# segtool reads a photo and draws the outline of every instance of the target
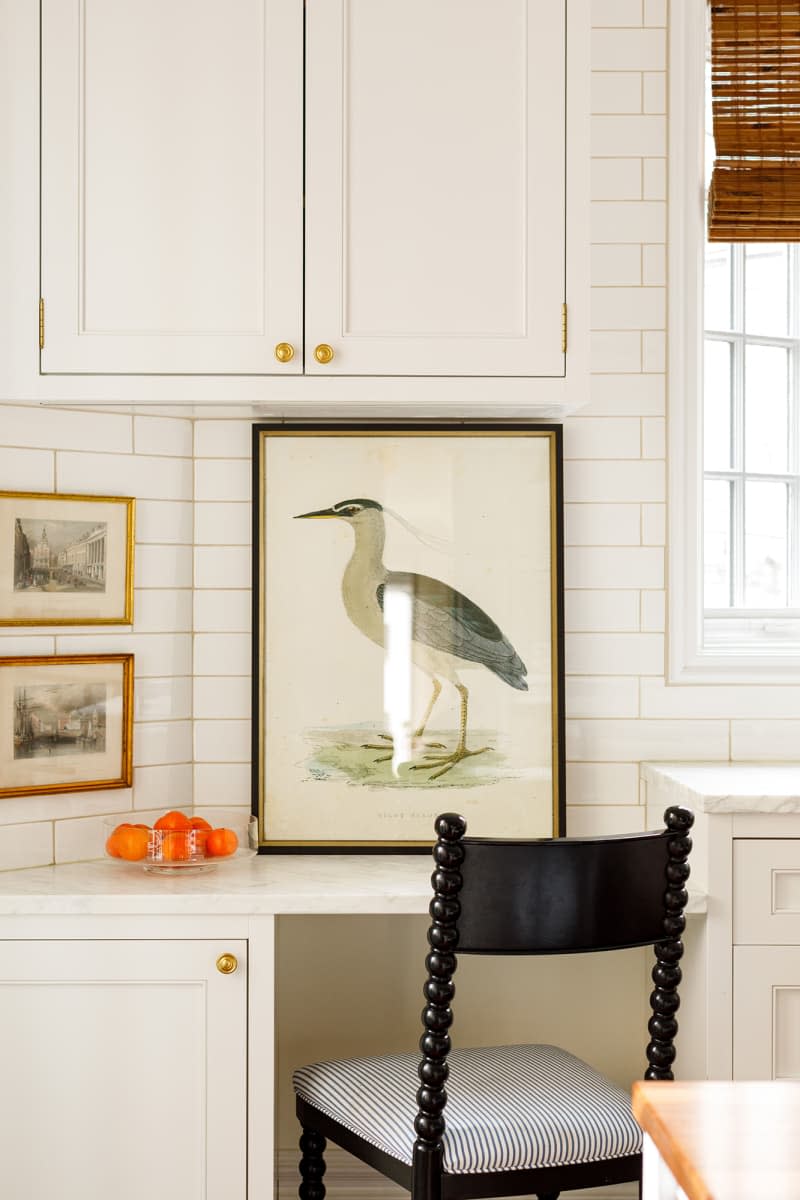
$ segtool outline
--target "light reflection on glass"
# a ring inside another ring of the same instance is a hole
[[[384,709],[389,734],[392,738],[392,773],[397,776],[400,764],[410,761],[412,749],[412,714],[413,686],[412,673],[413,587],[410,582],[393,582],[384,588],[383,613],[385,635],[384,678]]]

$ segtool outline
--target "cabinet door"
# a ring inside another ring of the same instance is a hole
[[[347,0],[307,0],[306,261],[306,371],[310,373],[425,375],[564,375],[560,317],[564,300],[565,118],[565,0]],[[332,346],[333,360],[320,366],[313,354],[318,343]]]
[[[244,1200],[246,1189],[246,943],[199,941],[118,941],[6,942],[0,960],[0,1023],[2,1050],[0,1077],[0,1150],[4,1194],[16,1200],[142,1200]],[[233,974],[222,975],[214,964],[223,952],[235,953],[240,965]]]
[[[295,373],[302,370],[302,4],[297,0],[124,0],[42,0],[42,118],[41,287],[45,305],[44,372],[155,373]],[[274,346],[282,342],[294,346],[293,360],[278,362]]]
[[[800,1080],[800,946],[737,946],[734,950],[734,1002],[733,1079],[763,1079]]]

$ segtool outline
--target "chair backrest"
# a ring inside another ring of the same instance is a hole
[[[463,860],[459,868],[463,883],[458,894],[460,911],[457,922],[458,953],[533,954],[588,952],[656,943],[664,936],[666,872],[671,861],[669,849],[670,830],[638,835],[584,839],[554,839],[527,841],[462,838]]]
[[[664,815],[665,829],[656,833],[605,838],[516,841],[465,837],[466,821],[455,813],[437,817],[429,943],[421,1049],[414,1169],[421,1190],[431,1172],[440,1169],[447,1069],[457,953],[516,954],[574,953],[653,944],[655,953],[645,1079],[672,1079],[683,944],[680,937],[684,929],[693,813],[673,806]]]

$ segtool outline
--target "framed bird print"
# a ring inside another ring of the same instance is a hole
[[[253,810],[258,820],[261,852],[397,852],[429,849],[435,816],[454,809],[465,816],[471,836],[522,838],[559,836],[564,833],[562,454],[560,426],[528,424],[275,425],[254,425],[254,565]]]

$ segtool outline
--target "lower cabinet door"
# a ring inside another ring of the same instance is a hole
[[[767,1079],[800,1080],[800,946],[737,946],[734,950],[734,998],[733,1079]]]
[[[18,1200],[244,1200],[246,1194],[246,941],[3,941],[0,962],[0,1155],[3,1195]]]

